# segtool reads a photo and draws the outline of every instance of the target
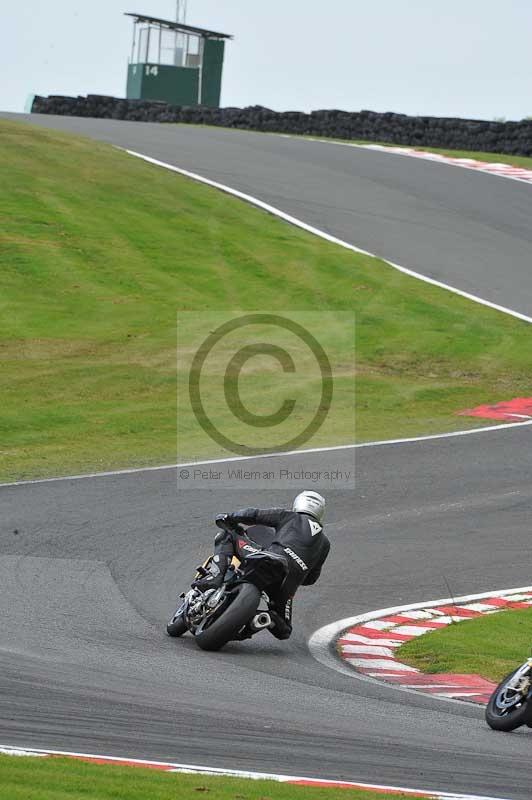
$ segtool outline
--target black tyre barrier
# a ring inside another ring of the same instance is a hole
[[[308,114],[296,111],[277,112],[260,106],[242,108],[222,108],[173,106],[160,101],[130,100],[98,95],[72,97],[52,95],[48,97],[35,96],[32,107],[32,113],[156,122],[201,124],[257,131],[307,135],[343,139],[356,139],[400,145],[504,153],[514,155],[532,156],[532,119],[505,122],[429,117],[415,117],[390,112],[382,113],[369,111],[349,112],[338,110],[317,110]]]

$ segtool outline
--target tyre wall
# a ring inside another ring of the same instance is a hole
[[[47,97],[35,96],[32,106],[33,113],[105,118],[152,122],[166,122],[210,125],[256,131],[318,136],[341,139],[356,139],[419,147],[434,147],[450,149],[480,151],[532,156],[532,120],[503,122],[431,117],[411,116],[389,112],[379,113],[370,111],[350,112],[335,110],[320,110],[309,113],[294,111],[278,112],[259,106],[243,108],[219,108],[172,106],[159,101],[129,100],[97,95],[82,97],[51,96]]]

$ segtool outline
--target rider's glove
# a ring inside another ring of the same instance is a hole
[[[234,513],[230,513],[220,514],[216,516],[215,521],[218,527],[223,528],[221,529],[230,528],[234,530],[239,528],[238,518],[239,518],[241,512]]]

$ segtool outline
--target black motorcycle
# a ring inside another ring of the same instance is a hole
[[[180,603],[167,627],[167,634],[172,637],[179,637],[187,631],[192,633],[198,646],[203,650],[216,651],[232,640],[241,641],[249,638],[259,632],[274,626],[273,613],[270,609],[268,590],[279,586],[285,579],[288,568],[286,562],[280,555],[263,550],[273,539],[273,531],[263,526],[252,526],[246,530],[238,525],[229,526],[225,520],[217,520],[216,524],[221,528],[236,532],[235,540],[237,553],[226,572],[222,586],[203,591],[194,587],[180,595]],[[212,554],[203,565],[197,568],[196,579],[204,576],[212,559]]]
[[[523,725],[532,726],[532,658],[528,658],[523,664],[504,678],[494,691],[486,707],[485,718],[488,725],[495,730],[509,732]]]

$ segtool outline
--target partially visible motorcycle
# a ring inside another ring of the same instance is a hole
[[[192,633],[198,646],[203,650],[218,651],[231,640],[241,641],[250,638],[257,633],[275,625],[268,590],[280,585],[286,576],[288,568],[285,559],[274,553],[264,550],[273,537],[273,531],[263,526],[252,526],[246,530],[238,525],[229,526],[226,520],[217,519],[216,524],[221,528],[235,533],[237,556],[233,557],[220,588],[213,588],[202,591],[196,587],[180,594],[180,602],[167,627],[167,634],[172,637],[179,637],[188,631]],[[197,570],[195,580],[204,576],[212,559],[212,554]]]
[[[507,732],[514,730],[523,725],[532,726],[532,656],[520,666],[504,678],[494,691],[486,707],[485,718],[488,725],[495,730]]]

